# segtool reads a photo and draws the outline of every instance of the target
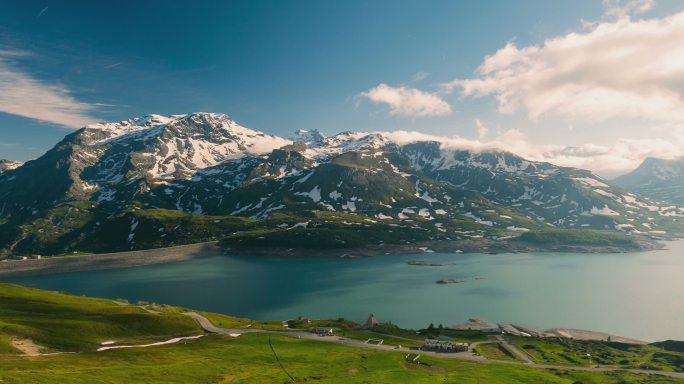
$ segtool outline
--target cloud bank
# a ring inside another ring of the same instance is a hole
[[[589,169],[607,178],[612,178],[635,168],[647,157],[657,157],[669,159],[681,156],[684,145],[684,137],[679,136],[676,140],[654,139],[643,140],[633,139],[621,139],[608,145],[585,144],[577,146],[567,146],[551,144],[532,144],[524,133],[518,130],[511,129],[497,132],[488,140],[484,140],[484,135],[477,139],[472,139],[456,136],[447,137],[427,134],[414,131],[398,131],[382,133],[386,138],[394,142],[402,144],[418,141],[437,141],[445,148],[478,151],[500,150],[510,152],[523,157],[529,160],[547,162],[562,166]],[[479,131],[484,125],[477,119],[474,127]]]
[[[483,60],[473,78],[454,80],[442,85],[446,91],[460,90],[463,97],[493,96],[497,99],[499,112],[508,113],[523,110],[533,119],[546,115],[566,117],[578,122],[597,122],[612,118],[630,118],[663,122],[684,122],[684,52],[681,47],[684,40],[684,12],[660,19],[632,20],[628,17],[594,24],[581,33],[572,33],[546,40],[543,44],[519,47],[513,41]],[[624,9],[640,10],[648,9],[650,2],[636,1]]]
[[[390,110],[389,114],[398,116],[411,117],[444,116],[451,113],[451,106],[445,101],[437,95],[421,91],[415,88],[401,87],[393,87],[382,83],[377,86],[369,90],[358,95],[371,101],[378,104],[385,104],[389,106]]]
[[[609,17],[619,18],[623,18],[644,13],[652,9],[655,6],[656,0],[603,0],[604,14]]]
[[[59,84],[48,84],[36,79],[21,69],[13,63],[14,58],[30,55],[25,51],[0,50],[0,112],[16,115],[49,123],[57,124],[69,128],[77,128],[96,120],[91,114],[95,106],[80,102],[73,97],[69,89]]]

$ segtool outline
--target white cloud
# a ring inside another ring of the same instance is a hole
[[[654,139],[620,139],[607,145],[599,145],[589,143],[577,146],[564,146],[554,145],[530,146],[528,157],[535,160],[549,162],[557,165],[588,169],[606,177],[613,177],[635,169],[646,157],[656,157],[668,159],[678,158],[683,155],[682,148],[684,141],[675,142],[668,140],[658,138]]]
[[[630,16],[644,13],[652,9],[655,6],[656,0],[603,0],[604,14],[609,17],[620,18],[625,18]]]
[[[382,83],[377,86],[357,96],[363,97],[375,103],[387,104],[390,108],[390,115],[394,115],[410,117],[443,116],[451,113],[451,109],[450,105],[437,95],[421,91],[415,88],[401,87],[392,87]]]
[[[73,128],[81,127],[87,123],[97,120],[89,114],[94,110],[91,105],[77,101],[70,93],[69,89],[62,85],[45,83],[36,79],[12,63],[12,59],[28,55],[28,53],[22,51],[0,50],[0,112],[16,115]]]
[[[675,135],[675,139],[620,139],[607,145],[599,145],[590,143],[574,146],[551,144],[532,144],[524,132],[514,129],[509,129],[497,132],[488,140],[481,138],[473,140],[457,136],[446,137],[433,135],[412,131],[395,131],[382,133],[387,139],[400,144],[404,144],[419,141],[439,141],[442,146],[447,148],[480,151],[501,150],[511,152],[529,160],[547,162],[561,166],[589,169],[604,177],[611,178],[635,169],[646,157],[656,157],[670,159],[677,158],[684,155],[684,135]],[[684,127],[664,127],[662,128],[684,132]]]
[[[475,119],[475,123],[478,135],[478,138],[481,140],[485,139],[487,135],[489,130],[485,125],[480,119]]]
[[[414,82],[418,82],[423,80],[427,78],[430,74],[426,72],[421,71],[416,73],[412,76],[412,81]]]
[[[661,122],[684,122],[684,52],[681,47],[684,36],[684,12],[664,18],[639,20],[623,18],[613,21],[595,23],[584,32],[575,32],[549,39],[539,46],[518,47],[513,41],[484,60],[473,78],[455,80],[444,85],[446,90],[460,89],[464,97],[495,96],[501,113],[511,113],[520,109],[525,110],[531,119],[544,115],[554,115],[580,122],[596,122],[618,117],[642,119]],[[650,3],[641,1],[634,9],[646,9]]]

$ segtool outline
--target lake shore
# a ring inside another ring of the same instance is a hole
[[[40,259],[30,258],[23,260],[8,260],[0,262],[0,277],[6,277],[52,274],[68,272],[123,268],[181,261],[203,256],[214,256],[224,254],[247,256],[292,257],[318,257],[359,258],[390,255],[429,253],[435,252],[444,253],[486,253],[491,254],[547,252],[572,253],[616,253],[652,251],[664,248],[664,244],[647,241],[639,242],[639,247],[628,247],[562,244],[554,245],[540,245],[517,241],[497,241],[481,239],[481,240],[433,241],[410,244],[379,244],[353,249],[343,248],[325,249],[264,247],[223,247],[216,241],[144,250],[82,255],[44,257]]]
[[[551,252],[566,253],[611,253],[644,252],[657,250],[665,248],[664,244],[651,241],[638,241],[636,246],[624,247],[607,245],[555,244],[537,244],[515,240],[494,241],[494,240],[481,239],[479,240],[436,241],[419,242],[410,244],[375,244],[353,249],[345,248],[324,249],[316,248],[295,248],[256,246],[222,246],[224,253],[245,256],[290,257],[294,256],[307,257],[327,257],[358,258],[378,256],[393,254],[447,253],[484,253],[491,254]]]
[[[37,275],[52,274],[68,272],[122,268],[180,261],[203,256],[214,256],[223,253],[217,245],[217,241],[170,247],[133,251],[83,255],[46,257],[38,259],[32,258],[24,260],[9,260],[0,262],[0,277]]]
[[[508,322],[546,330],[550,328],[595,330],[644,341],[684,339],[684,328],[675,319],[682,316],[682,308],[667,305],[676,301],[683,285],[680,274],[684,261],[681,257],[684,241],[665,242],[667,249],[662,251],[602,254],[580,253],[508,253],[496,254],[474,253],[427,253],[351,259],[335,258],[224,256],[198,257],[183,261],[129,268],[17,277],[0,277],[0,281],[73,294],[172,304],[263,321],[301,317],[317,319],[338,317],[363,321],[372,313],[380,320],[416,329],[423,328],[430,322],[447,326],[472,318],[484,318],[496,322]],[[443,278],[464,279],[465,283],[441,285],[434,282]],[[414,266],[407,262],[419,260],[443,266]]]

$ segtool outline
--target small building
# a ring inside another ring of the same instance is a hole
[[[364,329],[372,329],[379,324],[379,323],[375,316],[371,313],[366,321],[361,328]]]
[[[458,352],[464,352],[468,351],[468,344],[464,343],[456,343],[448,341],[444,341],[432,339],[425,339],[424,342],[423,350],[428,350],[432,351],[453,353]]]
[[[333,328],[325,327],[312,327],[308,329],[310,332],[322,337],[325,336],[333,336],[334,334],[334,330]]]

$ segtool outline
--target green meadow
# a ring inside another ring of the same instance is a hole
[[[684,382],[669,378],[620,372],[577,372],[565,369],[551,370],[497,363],[480,363],[426,356],[419,357],[420,364],[409,362],[403,352],[379,351],[278,335],[259,333],[245,334],[236,338],[218,335],[210,335],[174,344],[144,348],[119,349],[95,352],[103,341],[115,340],[119,344],[142,344],[176,337],[203,334],[198,325],[182,314],[183,308],[147,303],[131,304],[121,301],[89,298],[4,284],[0,284],[0,383],[267,383],[598,383],[667,383]],[[384,336],[387,344],[418,342],[423,335],[391,325],[382,325],[370,333],[349,328],[340,330],[349,337]],[[263,323],[216,314],[209,314],[210,319],[220,326],[277,329],[278,322]],[[42,348],[41,353],[76,352],[42,356],[27,357],[11,346],[13,340],[31,340]],[[354,323],[339,319],[314,324],[334,324],[343,327],[354,327]],[[475,340],[483,337],[467,332],[461,338]],[[434,328],[433,335],[439,337],[441,332]]]

